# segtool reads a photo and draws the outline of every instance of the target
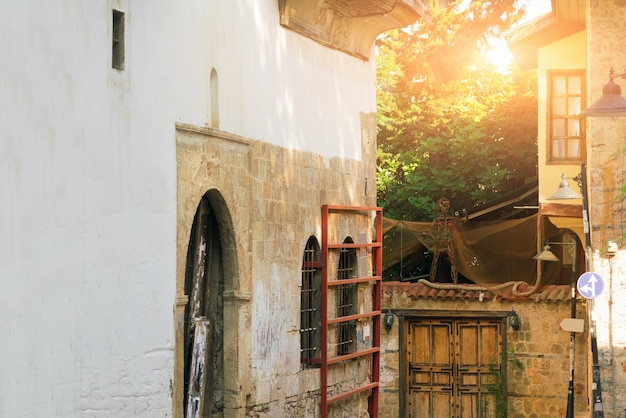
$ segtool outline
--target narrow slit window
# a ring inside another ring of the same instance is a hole
[[[124,13],[117,10],[113,10],[112,17],[112,68],[119,70],[124,70],[125,59],[124,52],[125,47],[124,42],[125,31],[124,24]]]
[[[301,319],[300,324],[301,352],[301,364],[303,369],[319,367],[320,363],[320,332],[321,318],[320,314],[321,298],[321,258],[319,245],[315,237],[310,237],[306,245],[303,258],[301,277]]]
[[[342,284],[337,286],[336,302],[337,304],[337,317],[342,317],[357,314],[357,284],[349,283],[351,284]],[[344,355],[352,353],[356,350],[356,323],[353,319],[337,323],[337,355]],[[353,249],[342,249],[339,258],[339,263],[337,273],[337,280],[343,280],[356,277],[356,251]],[[353,242],[349,237],[344,243],[351,243]]]

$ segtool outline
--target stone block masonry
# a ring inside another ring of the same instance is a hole
[[[521,318],[521,327],[518,332],[506,325],[505,349],[508,357],[506,392],[508,416],[515,418],[530,418],[565,417],[569,378],[569,343],[570,333],[559,328],[560,319],[570,316],[571,306],[570,301],[508,301],[497,297],[481,301],[464,299],[461,292],[449,299],[417,298],[395,291],[390,293],[383,291],[383,309],[391,308],[403,314],[405,319],[420,312],[438,312],[443,316],[455,318],[467,315],[478,317],[497,312],[506,313],[514,309]],[[402,341],[400,334],[402,320],[397,320],[390,332],[382,331],[382,347],[381,374],[382,390],[380,404],[380,416],[390,418],[398,416],[402,390],[406,392],[404,372],[399,366],[406,347],[399,346]],[[577,334],[575,352],[575,411],[584,411],[587,406],[587,355],[586,346],[588,333]],[[585,303],[579,300],[577,317],[585,318]]]
[[[362,116],[362,141],[373,146],[363,146],[363,161],[338,158],[327,159],[313,153],[296,151],[210,129],[179,125],[177,131],[178,268],[177,294],[184,301],[184,275],[190,226],[199,201],[208,190],[222,198],[223,213],[232,223],[226,223],[220,234],[229,247],[224,252],[227,269],[224,293],[224,342],[229,342],[224,351],[224,415],[241,417],[312,416],[319,412],[319,369],[302,369],[300,362],[300,298],[302,257],[307,240],[314,235],[321,243],[321,208],[322,204],[356,206],[376,206],[375,171],[375,118],[374,114]],[[365,216],[354,223],[335,220],[331,232],[340,242],[349,236],[357,243],[362,232],[372,239],[374,221]],[[369,367],[354,363],[329,376],[336,387],[346,387],[365,378]],[[174,391],[175,411],[182,411],[184,358],[180,333],[177,337]],[[367,413],[367,398],[356,397],[330,410],[333,416],[361,416]],[[180,323],[185,309],[183,303],[175,308],[175,323]]]

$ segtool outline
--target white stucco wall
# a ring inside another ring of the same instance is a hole
[[[328,49],[279,26],[277,1],[176,1],[172,0],[83,2],[23,0],[4,5],[0,20],[0,90],[4,94],[0,106],[0,354],[0,417],[170,416],[173,354],[173,307],[175,295],[176,173],[174,123],[207,124],[208,78],[212,67],[218,69],[221,130],[287,147],[315,152],[327,157],[361,158],[359,112],[375,111],[374,64]],[[111,14],[113,8],[126,12],[126,71],[111,70]]]

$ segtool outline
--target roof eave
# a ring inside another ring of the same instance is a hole
[[[560,19],[556,13],[552,12],[541,16],[518,28],[509,32],[505,36],[510,49],[514,57],[520,68],[524,70],[537,68],[538,62],[537,53],[540,48],[572,35],[581,31],[585,30],[585,24],[578,19],[573,21],[571,20]]]

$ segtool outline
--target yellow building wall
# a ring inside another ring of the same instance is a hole
[[[549,127],[547,118],[549,110],[547,106],[548,86],[547,71],[553,70],[586,69],[586,32],[582,31],[542,48],[538,49],[538,164],[539,186],[539,203],[555,203],[560,201],[547,201],[546,199],[557,190],[563,172],[568,177],[575,177],[580,171],[580,164],[567,165],[559,164],[547,164],[547,136]],[[580,191],[575,181],[568,180],[571,188],[576,191]],[[574,200],[562,203],[574,204],[578,202],[582,205],[582,200],[578,201]]]

